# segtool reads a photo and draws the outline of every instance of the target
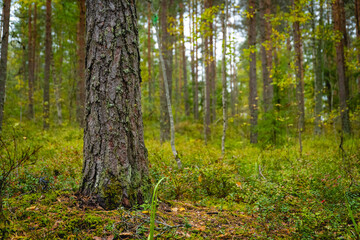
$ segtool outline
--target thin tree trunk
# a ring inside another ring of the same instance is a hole
[[[52,47],[51,25],[51,17],[52,13],[51,4],[51,0],[47,0],[46,3],[46,27],[45,48],[45,59],[44,80],[44,85],[43,106],[43,127],[45,130],[49,128],[49,124],[50,104],[50,67],[51,63]]]
[[[60,126],[62,123],[62,110],[61,103],[60,98],[61,100],[60,89],[60,84],[57,77],[57,71],[56,71],[54,55],[53,51],[52,50],[51,68],[54,85],[54,90],[55,100],[57,112],[57,121]]]
[[[258,110],[257,91],[256,68],[256,29],[256,17],[255,0],[249,0],[249,12],[251,16],[249,18],[249,22],[248,37],[249,47],[251,51],[250,56],[250,69],[249,96],[250,120],[250,143],[257,143],[258,134],[256,129],[258,120]]]
[[[184,25],[184,16],[185,8],[183,3],[181,3],[180,6],[180,20],[181,40],[181,47],[182,63],[183,83],[184,106],[185,108],[185,116],[187,116],[191,113],[190,112],[189,96],[188,89],[187,68],[187,62],[185,44]]]
[[[175,160],[177,163],[179,169],[183,168],[182,167],[182,164],[180,159],[176,150],[175,141],[175,130],[171,104],[169,86],[166,72],[166,67],[165,62],[162,51],[163,47],[162,46],[163,42],[161,41],[159,32],[159,28],[157,25],[155,26],[156,30],[157,41],[159,44],[159,48],[160,64],[161,64],[165,88],[166,100],[168,113],[170,120],[171,140],[171,142],[170,140],[172,150]]]
[[[262,22],[262,35],[261,33],[262,41],[261,50],[262,64],[263,86],[263,92],[264,112],[267,113],[273,109],[273,87],[271,74],[272,66],[272,55],[271,34],[272,28],[271,24],[269,20],[271,12],[271,0],[260,0],[260,7]]]
[[[318,37],[317,42],[315,38],[316,38],[315,33],[316,35],[315,26],[315,19],[312,21],[314,21],[313,25],[314,43],[314,49],[316,49],[315,58],[315,62],[314,60],[315,66],[315,112],[314,131],[316,135],[320,135],[321,133],[321,119],[322,105],[323,71],[324,66],[323,61],[323,42],[322,38],[323,28],[323,8],[324,0],[320,0],[320,15],[319,22],[320,34]]]
[[[336,59],[338,78],[339,87],[340,107],[340,111],[342,126],[342,131],[347,134],[351,134],[351,130],[349,116],[349,112],[347,104],[348,97],[347,84],[346,74],[345,59],[344,48],[346,45],[346,40],[344,31],[346,26],[343,26],[344,22],[342,20],[342,11],[344,11],[344,4],[343,0],[335,0],[333,3],[333,14],[334,30],[342,34],[340,41],[336,42]]]
[[[34,6],[34,14],[32,30],[33,31],[32,36],[32,47],[31,51],[32,61],[33,67],[32,65],[33,77],[33,83],[34,91],[36,91],[37,87],[36,89],[37,84],[40,85],[38,79],[38,73],[40,69],[39,66],[41,65],[39,64],[40,58],[40,54],[39,52],[38,60],[38,62],[36,57],[37,49],[37,43],[38,45],[37,36],[37,4],[35,1]]]
[[[194,36],[195,28],[194,6],[194,0],[190,0],[191,5],[189,7],[189,14],[190,22],[189,20],[190,38],[190,45],[191,65],[191,74],[192,84],[193,104],[193,110],[194,120],[195,118],[195,58],[194,60],[195,56],[194,49],[195,49],[194,44],[195,40]]]
[[[28,115],[29,119],[33,119],[34,117],[34,101],[33,97],[34,91],[34,66],[33,51],[33,47],[34,41],[33,43],[32,16],[32,4],[30,4],[28,14],[29,12],[28,23],[28,73],[28,102]]]
[[[4,19],[3,32],[1,40],[1,48],[0,69],[0,133],[2,129],[4,114],[5,89],[7,74],[7,66],[8,48],[9,28],[10,14],[10,10],[11,0],[4,0],[3,5],[3,13]]]
[[[150,106],[150,110],[151,112],[153,102],[152,99],[152,94],[153,96],[152,89],[153,91],[152,86],[153,81],[152,74],[152,56],[151,37],[151,4],[149,1],[148,6],[148,25],[147,40],[147,44],[148,70],[148,95]]]
[[[162,68],[162,71],[166,71],[168,89],[170,96],[170,102],[172,98],[172,66],[173,54],[171,37],[168,31],[168,11],[167,13],[168,8],[172,6],[172,1],[170,2],[167,0],[161,0],[160,13],[161,34],[162,50],[164,54],[164,63],[167,68]],[[164,81],[160,85],[160,106],[161,104],[160,112],[161,116],[160,117],[160,138],[161,142],[165,142],[171,138],[170,133],[171,129],[170,122],[170,118],[168,112],[168,108],[167,104],[166,95],[165,79],[161,79]]]
[[[212,24],[206,19],[205,19],[203,24],[204,24],[205,29],[209,29],[204,32],[204,51],[205,57],[204,55],[205,65],[205,99],[204,103],[205,109],[204,108],[205,113],[204,118],[204,133],[205,143],[207,143],[208,139],[209,138],[211,133],[210,129],[211,115],[211,109],[210,105],[211,101],[211,73],[211,50],[210,52],[211,47],[211,43],[210,36],[212,33]],[[205,0],[204,3],[204,7],[205,11],[209,10],[212,6],[212,0]]]
[[[198,17],[197,19],[198,7],[197,0],[194,0],[194,7],[195,11],[194,16],[195,26],[193,31],[195,32],[194,40],[195,42],[195,82],[194,101],[194,116],[195,120],[199,120],[199,92],[198,75],[199,77],[198,70],[198,59],[199,61],[198,54],[198,39],[197,41],[198,33]]]
[[[355,0],[355,11],[356,23],[356,27],[357,45],[357,56],[359,64],[360,62],[360,0]],[[360,77],[359,75],[357,79],[358,83],[358,91],[360,94]]]
[[[223,157],[225,154],[225,142],[226,138],[227,122],[227,114],[226,97],[227,93],[226,72],[226,45],[227,31],[226,26],[228,15],[228,4],[227,0],[225,0],[225,6],[226,10],[225,11],[222,15],[221,17],[222,21],[222,32],[223,34],[222,47],[222,94],[223,122],[223,126],[222,143],[221,147],[222,155]]]
[[[213,39],[212,41],[214,46],[213,47],[213,54],[212,69],[212,75],[213,79],[212,84],[212,122],[216,122],[216,108],[217,104],[216,91],[216,81],[217,77],[216,70],[216,51],[217,35],[217,31],[216,24],[214,24],[213,34],[212,38],[216,37],[215,38],[215,42]]]
[[[294,43],[296,56],[295,60],[296,70],[296,85],[298,113],[298,125],[299,131],[304,131],[305,129],[305,115],[304,94],[304,90],[303,67],[303,59],[302,40],[300,26],[300,20],[296,19],[293,24],[294,39]],[[293,0],[293,8],[295,12],[297,18],[300,18],[299,17],[299,11],[301,11],[301,8],[299,0]]]
[[[81,127],[85,126],[84,125],[84,121],[85,89],[85,24],[86,26],[85,17],[86,8],[85,5],[85,0],[78,0],[79,16],[78,28],[77,41],[77,58],[78,56],[77,69],[78,79],[77,83],[76,106],[76,112],[77,120]]]

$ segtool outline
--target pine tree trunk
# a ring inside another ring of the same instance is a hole
[[[267,19],[270,18],[271,10],[271,0],[260,0],[260,8],[262,21],[262,25],[261,37],[262,41],[261,50],[262,64],[263,86],[263,92],[264,112],[266,113],[273,109],[273,87],[271,74],[272,66],[272,56],[271,35],[272,27],[270,21]]]
[[[78,0],[79,16],[78,28],[77,39],[77,54],[78,58],[77,67],[78,80],[77,83],[76,106],[76,111],[77,121],[81,127],[84,127],[84,121],[85,89],[85,24],[86,26],[85,17],[86,8],[85,5],[85,0]]]
[[[173,58],[171,37],[168,31],[168,14],[167,10],[171,7],[172,3],[167,0],[161,0],[160,13],[161,37],[162,46],[162,51],[164,54],[164,60],[165,68],[162,68],[162,71],[166,71],[166,75],[169,87],[170,102],[172,98],[172,62]],[[170,137],[170,117],[168,111],[166,96],[166,89],[164,79],[162,79],[162,83],[160,83],[160,106],[161,104],[160,112],[161,116],[160,117],[160,138],[161,142],[169,141]]]
[[[223,124],[222,143],[221,147],[222,155],[223,157],[225,153],[225,142],[226,138],[227,122],[227,114],[226,97],[227,93],[226,70],[226,42],[227,34],[226,25],[228,16],[228,4],[227,0],[225,0],[225,10],[221,17],[222,23],[222,31],[223,35],[222,46],[222,73],[222,98],[223,118]]]
[[[216,49],[217,35],[217,31],[216,24],[214,24],[213,33],[211,37],[212,37],[212,45],[213,45],[212,49],[214,49],[213,52],[213,57],[211,69],[212,69],[212,80],[213,78],[212,85],[212,105],[211,103],[212,109],[212,121],[213,123],[216,122],[216,109],[217,105],[216,90],[216,81],[217,77],[216,70],[216,60],[217,62],[216,55]],[[215,42],[214,40],[215,37]]]
[[[316,38],[315,33],[316,35],[315,26],[315,19],[313,20],[314,22],[313,26],[314,42],[314,51],[316,48],[315,57],[315,91],[315,112],[314,131],[316,135],[320,135],[321,133],[321,118],[322,106],[323,72],[324,65],[323,62],[323,42],[322,38],[323,28],[323,8],[324,0],[320,0],[320,16],[319,20],[320,34],[318,37],[317,42],[315,38]]]
[[[257,91],[256,68],[256,17],[255,0],[249,0],[249,8],[248,10],[251,16],[249,18],[249,22],[248,37],[249,47],[251,51],[250,56],[250,71],[249,76],[250,74],[249,91],[250,91],[249,96],[250,120],[250,143],[257,143],[258,134],[256,129],[258,120],[258,110]]]
[[[141,204],[149,199],[151,186],[149,175],[147,153],[144,142],[141,106],[141,97],[140,84],[141,80],[140,65],[139,44],[136,7],[134,1],[118,0],[99,1],[87,0],[86,5],[87,26],[86,59],[86,106],[84,136],[84,157],[83,178],[80,192],[84,195],[93,197],[104,209],[116,209],[121,205],[128,207]]]
[[[37,34],[38,36],[37,29],[37,4],[35,1],[34,6],[34,14],[32,30],[33,31],[32,36],[32,47],[31,51],[32,61],[33,67],[32,65],[33,76],[33,80],[34,92],[35,92],[37,88],[37,84],[39,85],[38,90],[40,87],[40,81],[38,81],[38,78],[40,70],[39,65],[40,67],[40,51],[37,57],[37,53],[38,45],[39,41],[37,41]]]
[[[194,8],[195,10],[194,15],[194,19],[195,25],[194,30],[193,30],[195,34],[194,38],[195,46],[195,76],[194,80],[195,80],[194,86],[195,84],[194,99],[194,116],[195,120],[199,120],[199,92],[198,75],[199,77],[198,70],[199,70],[198,65],[198,59],[199,61],[198,54],[198,39],[197,41],[198,33],[198,20],[197,16],[198,12],[198,7],[197,0],[194,0]]]
[[[49,124],[50,104],[50,76],[51,54],[52,45],[51,28],[51,17],[52,13],[51,4],[51,0],[47,0],[46,3],[46,27],[45,48],[45,59],[44,80],[43,101],[43,127],[45,130],[49,128]]]
[[[346,32],[344,24],[342,17],[344,9],[344,4],[343,0],[335,0],[333,3],[333,13],[334,31],[341,33],[341,37],[340,41],[336,42],[336,62],[337,68],[339,89],[340,105],[340,111],[342,126],[342,131],[347,134],[351,134],[351,130],[349,116],[349,112],[347,104],[348,97],[347,82],[346,74],[345,59],[344,48],[346,45]]]
[[[187,69],[187,62],[185,44],[184,25],[184,14],[185,8],[183,4],[181,2],[180,7],[180,19],[181,39],[181,52],[182,58],[181,56],[182,62],[181,66],[182,64],[183,84],[183,90],[184,102],[185,112],[185,116],[188,116],[190,113],[190,108],[189,97],[188,88]]]
[[[159,28],[157,24],[155,27],[156,31],[157,41],[160,45],[159,50],[160,62],[162,70],[163,75],[166,101],[168,116],[169,116],[170,124],[171,138],[170,142],[172,150],[175,160],[177,163],[179,169],[183,168],[182,167],[182,164],[180,159],[176,150],[175,141],[175,129],[173,117],[170,93],[170,87],[168,83],[167,75],[166,62],[163,53],[163,43],[161,38],[160,37]]]
[[[356,26],[356,30],[357,44],[357,49],[358,55],[357,53],[358,62],[360,62],[360,0],[355,0],[355,10]],[[360,76],[359,75],[357,80],[358,82],[358,91],[360,94]]]
[[[189,23],[190,35],[190,44],[191,64],[191,74],[192,84],[193,104],[193,110],[194,120],[195,118],[195,50],[194,52],[195,46],[194,47],[195,41],[194,35],[195,31],[195,27],[194,4],[194,0],[190,0],[191,5],[189,7],[189,11],[190,19]]]
[[[204,108],[205,113],[204,120],[204,133],[205,143],[207,142],[209,138],[211,133],[210,129],[211,117],[211,99],[212,71],[211,67],[212,63],[211,48],[212,48],[211,43],[212,27],[212,23],[208,22],[205,18],[203,25],[204,24],[205,29],[207,29],[204,33],[204,51],[205,57],[204,55],[205,63],[205,110]],[[204,7],[205,11],[209,10],[212,6],[212,0],[205,0],[204,3]]]
[[[4,0],[3,5],[3,14],[4,18],[3,28],[3,32],[1,40],[1,48],[0,69],[0,133],[2,129],[2,128],[4,113],[5,90],[7,74],[7,64],[8,50],[9,28],[10,14],[10,10],[11,0]]]
[[[300,23],[298,19],[296,19],[293,24],[294,40],[294,45],[296,55],[295,59],[296,71],[296,91],[298,111],[298,127],[299,131],[304,131],[305,129],[305,115],[304,94],[304,90],[303,67],[303,59],[302,40],[300,27]],[[295,13],[297,18],[299,17],[299,11],[301,11],[301,8],[299,0],[293,0],[293,5]]]
[[[33,29],[32,22],[32,4],[30,4],[28,14],[29,12],[28,23],[28,102],[28,115],[29,119],[33,119],[34,117],[34,101],[33,97],[34,93],[34,70],[33,45],[34,44],[33,37],[33,32],[32,27]]]
[[[51,54],[52,55],[51,62],[51,68],[54,85],[54,91],[55,99],[57,114],[57,122],[60,126],[62,123],[62,112],[61,101],[60,88],[60,84],[58,80],[57,71],[56,71],[54,55],[53,50]]]
[[[152,99],[152,94],[153,96],[152,89],[153,80],[152,75],[152,57],[151,38],[151,4],[149,1],[148,6],[148,22],[147,40],[147,44],[148,70],[148,95],[150,107],[150,111],[151,111],[153,102]]]

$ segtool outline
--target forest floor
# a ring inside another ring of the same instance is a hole
[[[341,137],[328,135],[317,137],[305,133],[303,137],[303,149],[301,155],[296,136],[285,136],[282,143],[275,147],[268,145],[253,146],[247,143],[242,133],[230,129],[226,155],[222,158],[220,148],[220,137],[215,135],[206,146],[201,139],[202,125],[188,123],[177,126],[177,138],[178,148],[184,167],[181,171],[177,169],[169,144],[161,145],[157,139],[156,123],[147,123],[145,137],[149,155],[151,179],[154,185],[162,178],[166,177],[159,190],[159,202],[156,218],[155,236],[159,239],[332,239],[352,239],[359,235],[360,205],[360,138],[356,136],[341,141]],[[4,213],[8,220],[8,238],[14,239],[146,239],[149,231],[149,202],[133,209],[119,209],[112,211],[107,211],[96,205],[83,204],[84,199],[79,198],[76,193],[81,179],[82,161],[82,131],[77,128],[66,127],[53,129],[47,132],[30,130],[36,127],[27,125],[10,131],[5,134],[17,138],[17,150],[41,146],[36,162],[14,172],[7,186],[4,203]]]

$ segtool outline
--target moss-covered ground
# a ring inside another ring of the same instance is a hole
[[[215,135],[206,146],[201,138],[202,126],[188,122],[177,126],[176,143],[184,168],[179,171],[172,156],[170,145],[166,143],[161,145],[158,140],[158,133],[151,123],[146,123],[145,139],[149,154],[151,180],[154,184],[163,177],[167,177],[160,187],[159,194],[159,203],[156,219],[156,239],[352,239],[359,235],[357,229],[360,218],[360,188],[359,184],[360,154],[360,138],[356,136],[345,138],[340,148],[341,138],[339,134],[335,135],[331,134],[315,137],[309,133],[302,134],[303,149],[300,155],[298,139],[294,136],[284,137],[284,141],[276,146],[259,145],[251,146],[240,131],[230,131],[226,147],[226,155],[222,158],[220,147],[220,136]],[[76,194],[81,180],[82,162],[82,130],[70,127],[54,128],[47,132],[30,130],[33,126],[24,125],[15,127],[20,145],[42,145],[35,163],[13,172],[4,195],[4,214],[9,221],[7,238],[12,239],[146,239],[149,231],[149,203],[130,209],[119,209],[112,211],[106,211],[99,206],[86,204],[86,199],[82,199]],[[12,130],[6,130],[5,134],[11,135]]]

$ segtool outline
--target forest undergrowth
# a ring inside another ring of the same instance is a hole
[[[298,137],[293,136],[284,137],[284,141],[276,147],[269,145],[250,145],[241,131],[232,130],[227,142],[225,156],[221,156],[221,138],[214,135],[206,146],[201,138],[203,129],[201,124],[186,122],[176,126],[177,132],[176,138],[178,151],[183,164],[183,169],[179,170],[174,160],[169,143],[160,144],[154,122],[145,122],[145,141],[149,156],[151,178],[154,185],[162,178],[166,177],[159,189],[159,203],[156,219],[155,236],[159,239],[279,239],[283,238],[304,239],[355,239],[359,237],[360,199],[359,171],[360,167],[360,139],[356,137],[343,138],[339,135],[315,137],[309,133],[302,134],[302,151],[300,152]],[[119,209],[112,211],[107,211],[96,205],[91,206],[85,199],[80,199],[77,192],[81,180],[83,132],[78,128],[65,127],[54,128],[47,132],[34,130],[36,126],[20,125],[4,130],[5,140],[15,138],[18,146],[41,147],[33,162],[12,172],[5,189],[4,214],[7,220],[7,236],[11,239],[54,239],[58,238],[71,239],[146,239],[149,231],[150,202],[131,209]],[[2,158],[7,156],[2,148]],[[14,141],[7,141],[10,146]]]

